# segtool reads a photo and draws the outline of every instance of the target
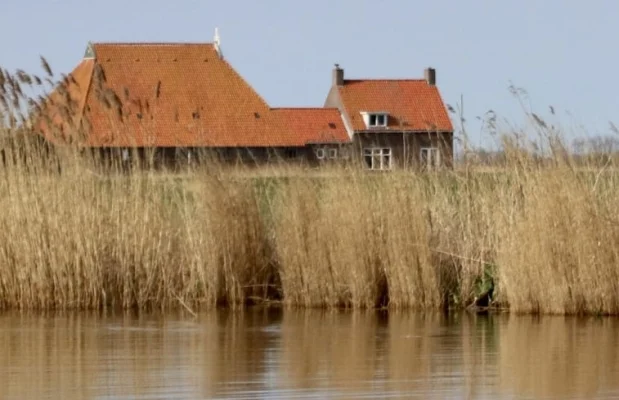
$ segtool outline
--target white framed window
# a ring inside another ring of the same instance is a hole
[[[369,127],[383,127],[387,126],[387,115],[385,114],[370,114],[369,117],[369,124],[368,122]]]
[[[127,149],[122,149],[121,155],[122,161],[127,162],[125,161],[129,161],[130,155],[129,150]]]
[[[324,148],[317,148],[315,151],[316,158],[320,160],[321,160],[325,159],[326,155],[326,152]]]
[[[337,149],[335,148],[332,148],[328,149],[328,158],[331,159],[336,159],[337,157]]]
[[[441,161],[439,149],[435,147],[422,147],[420,151],[420,157],[421,167],[430,169],[438,167],[441,165]]]
[[[383,148],[377,147],[370,148],[364,148],[363,154],[365,163],[367,168],[371,170],[390,170],[392,167],[392,149],[387,147]]]

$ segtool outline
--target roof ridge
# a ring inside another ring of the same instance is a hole
[[[103,45],[126,46],[171,46],[212,46],[215,44],[212,42],[92,42],[93,45]]]
[[[427,80],[423,78],[355,78],[353,79],[346,79],[345,78],[344,83],[349,82],[370,81],[383,81],[387,82],[392,81],[398,81],[400,82],[405,81],[418,82],[416,81],[424,82]]]
[[[338,110],[338,108],[336,107],[325,107],[311,106],[309,107],[271,107],[271,110]]]

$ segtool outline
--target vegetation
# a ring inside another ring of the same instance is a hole
[[[81,150],[78,145],[43,146],[36,132],[37,112],[47,104],[27,98],[20,85],[45,85],[45,79],[0,71],[0,113],[3,163],[0,167],[0,309],[96,309],[106,307],[147,309],[186,308],[190,311],[219,305],[236,306],[265,302],[294,307],[408,308],[427,309],[470,306],[486,295],[490,305],[518,312],[619,314],[619,218],[616,205],[619,194],[619,175],[609,154],[604,163],[587,164],[581,156],[576,163],[554,128],[535,117],[534,131],[542,139],[533,146],[518,133],[502,136],[501,166],[491,168],[468,160],[453,171],[372,173],[342,166],[313,171],[302,166],[278,165],[256,170],[241,166],[230,167],[212,162],[178,173],[113,165],[103,172],[98,157]],[[29,104],[27,116],[21,116],[25,104]]]

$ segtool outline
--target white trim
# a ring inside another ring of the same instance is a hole
[[[343,122],[346,130],[350,139],[352,139],[354,134],[354,130],[347,119],[345,115],[340,110],[340,115]]]
[[[338,153],[337,148],[331,148],[327,149],[328,158],[331,159],[336,159],[338,155]]]
[[[326,152],[324,148],[316,148],[315,151],[316,158],[319,160],[321,160],[325,159],[326,155]]]

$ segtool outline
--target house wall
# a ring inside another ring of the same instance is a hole
[[[435,133],[418,133],[386,132],[382,131],[377,133],[369,132],[362,132],[355,134],[353,146],[356,160],[360,162],[365,166],[363,156],[365,148],[377,147],[386,148],[391,148],[392,153],[392,168],[397,169],[417,168],[421,167],[421,161],[420,156],[422,147],[434,147],[438,148],[441,155],[441,162],[444,167],[453,168],[453,135],[451,132]]]
[[[315,167],[351,163],[358,163],[360,168],[365,168],[364,149],[374,147],[391,148],[392,160],[392,168],[399,169],[416,168],[420,167],[420,152],[422,147],[435,147],[440,149],[442,165],[451,168],[453,164],[453,133],[409,133],[379,131],[381,132],[362,132],[355,134],[352,144],[317,144],[300,147],[258,148],[146,148],[130,149],[128,161],[123,156],[123,149],[98,149],[104,165],[141,165],[145,167],[180,169],[198,165],[210,160],[229,165],[260,166],[267,164],[273,165],[279,163],[303,165]]]
[[[160,169],[180,169],[201,164],[210,161],[217,162],[227,165],[261,166],[266,164],[287,163],[299,164],[315,162],[315,154],[310,146],[303,147],[287,147],[271,148],[259,147],[253,148],[249,147],[243,148],[230,147],[218,148],[140,148],[128,149],[130,158],[126,159],[123,153],[126,149],[120,148],[108,148],[94,149],[95,154],[99,156],[103,166],[123,165],[127,166],[132,165]]]
[[[308,163],[310,166],[337,165],[341,165],[349,162],[353,159],[354,153],[354,149],[352,143],[348,143],[344,144],[317,144],[308,146],[309,153],[307,156]]]

